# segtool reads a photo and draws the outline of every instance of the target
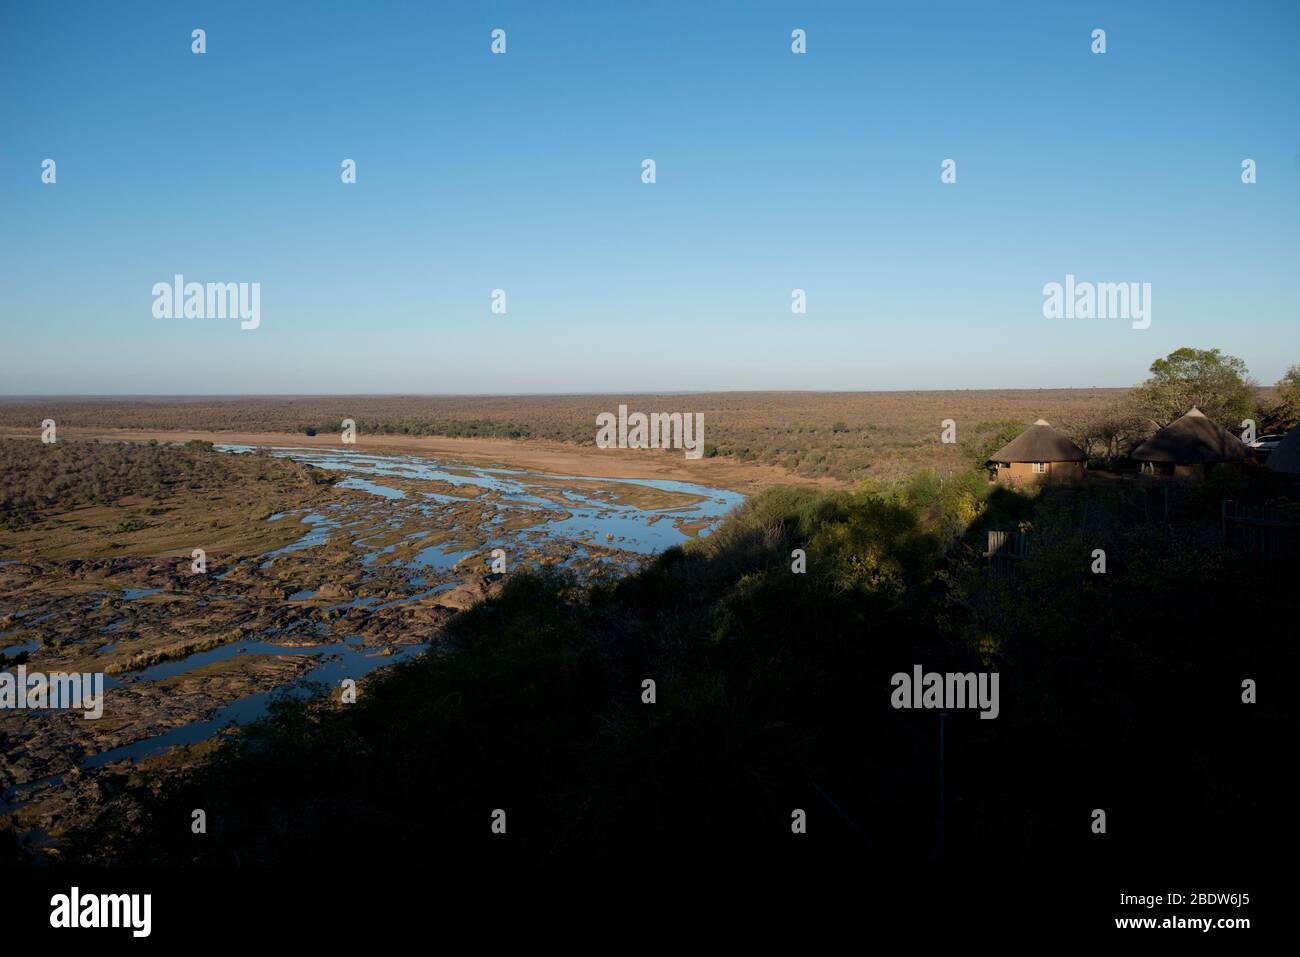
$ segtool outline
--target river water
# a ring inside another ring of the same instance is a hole
[[[478,528],[490,532],[492,545],[523,547],[523,540],[570,547],[570,554],[585,556],[584,545],[596,545],[643,557],[688,540],[691,529],[706,536],[745,498],[739,493],[678,481],[605,479],[443,463],[425,457],[283,447],[268,449],[269,453],[340,474],[339,486],[369,492],[398,513],[416,510],[436,525],[440,508],[472,501],[485,507]],[[263,654],[309,656],[319,663],[290,685],[230,701],[215,714],[80,760],[86,770],[122,760],[140,760],[177,745],[201,742],[231,724],[241,725],[265,716],[276,693],[307,694],[320,685],[337,686],[343,678],[360,678],[374,669],[409,659],[424,650],[423,645],[394,645],[384,649],[363,646],[360,636],[319,644],[276,644],[273,635],[260,635],[123,675],[130,682],[157,682],[241,655]],[[264,568],[281,556],[323,545],[343,519],[312,513],[295,516],[308,527],[301,539],[256,558]],[[432,546],[418,551],[409,563],[444,577],[476,549]],[[618,491],[636,492],[630,485],[690,496],[669,509],[645,509],[619,501]],[[61,774],[7,789],[0,798],[0,814],[13,810],[43,788],[61,783]],[[378,607],[415,601],[458,584],[454,578],[398,600],[374,606],[377,599],[354,599],[344,605]],[[486,493],[467,498],[419,487],[424,483],[477,487]],[[510,531],[501,522],[522,513],[535,513],[536,522]],[[125,589],[121,597],[129,601],[154,595],[159,589]],[[218,450],[234,454],[251,454],[252,446],[221,445]],[[365,565],[396,547],[388,544],[362,560]],[[290,601],[311,599],[313,592],[293,594]],[[281,521],[295,513],[272,514],[267,521]],[[35,643],[7,651],[36,650]],[[411,579],[411,584],[424,585],[422,576]],[[352,541],[366,549],[364,537]]]

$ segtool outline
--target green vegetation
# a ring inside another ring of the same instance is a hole
[[[1162,429],[1195,406],[1226,428],[1239,428],[1242,420],[1255,414],[1258,407],[1244,361],[1236,357],[1225,355],[1218,349],[1203,350],[1184,347],[1154,361],[1150,368],[1151,377],[1135,390],[1134,407]]]
[[[33,441],[0,441],[0,525],[11,530],[25,527],[52,513],[65,511],[77,506],[110,504],[129,496],[158,498],[173,490],[196,487],[202,483],[218,484],[232,475],[226,463],[218,457],[201,458],[173,447],[64,441],[47,445]],[[119,525],[118,532],[134,530]]]
[[[969,457],[970,464],[978,469],[988,462],[990,456],[1021,434],[1025,429],[1025,423],[1015,419],[1005,419],[994,422],[980,423],[975,427],[975,439],[971,446],[973,450]]]
[[[530,437],[531,431],[527,426],[488,419],[454,420],[407,419],[399,421],[379,420],[357,420],[357,429],[364,434],[401,435],[434,435],[451,437],[519,439]],[[342,432],[342,420],[324,422],[319,428],[320,432],[328,434]]]
[[[1300,423],[1300,365],[1291,365],[1276,386],[1279,401],[1273,412],[1273,416],[1280,424],[1288,426]]]
[[[207,454],[213,447],[211,442],[191,442],[182,447],[171,445],[69,441],[45,444],[31,440],[0,440],[0,528],[16,530],[32,526],[41,520],[81,506],[117,504],[124,499],[148,499],[158,504],[168,496],[229,488],[244,482],[253,468],[261,479],[296,484],[330,484],[331,480],[318,470],[265,456],[255,466],[233,457]],[[139,515],[131,515],[111,529],[115,535],[149,527]],[[141,515],[160,515],[157,507],[142,508]]]
[[[640,573],[581,588],[563,575],[516,574],[501,593],[456,617],[432,653],[371,676],[355,704],[284,697],[267,720],[230,739],[188,772],[123,779],[124,795],[94,827],[70,837],[67,859],[85,863],[228,865],[329,864],[346,847],[349,862],[402,855],[457,868],[511,854],[538,861],[632,859],[824,862],[845,857],[893,876],[938,859],[981,870],[987,864],[1071,868],[1092,861],[1087,814],[1100,806],[1144,838],[1112,847],[1112,862],[1132,855],[1225,855],[1259,840],[1284,771],[1265,728],[1286,728],[1290,705],[1284,691],[1241,705],[1241,678],[1286,673],[1294,656],[1290,637],[1300,601],[1293,588],[1260,588],[1257,569],[1214,544],[1219,491],[1212,485],[1163,495],[1163,486],[1048,488],[1028,495],[991,486],[973,471],[946,478],[928,471],[905,482],[830,493],[780,487],[753,499],[712,536],[665,552]],[[998,671],[1002,714],[989,722],[966,710],[947,717],[945,833],[936,830],[939,719],[934,712],[890,708],[891,675],[919,664],[932,671]],[[997,574],[979,555],[988,528],[1019,529],[1030,537],[1030,558]],[[1250,502],[1286,495],[1273,476],[1235,492]],[[496,807],[509,813],[509,844],[490,843],[489,814]],[[195,841],[186,825],[192,808],[206,808],[210,833]],[[808,811],[808,840],[790,841],[792,808]],[[1220,631],[1230,617],[1248,601],[1251,628]],[[1105,575],[1090,571],[1098,547],[1110,558]],[[656,682],[657,702],[642,703],[644,680]],[[806,573],[792,571],[796,548],[806,554]]]
[[[1196,407],[1231,433],[1240,434],[1243,420],[1254,419],[1260,432],[1270,428],[1285,429],[1300,423],[1300,366],[1292,366],[1270,396],[1253,385],[1244,362],[1217,349],[1180,348],[1151,364],[1151,376],[1123,398],[1072,424],[1067,431],[1088,456],[1092,466],[1113,466],[1150,435]]]
[[[1071,436],[1098,466],[1119,462],[1132,447],[1195,404],[1225,427],[1238,432],[1243,418],[1255,418],[1261,430],[1288,427],[1300,421],[1300,365],[1293,368],[1274,389],[1254,386],[1241,360],[1218,351],[1181,348],[1152,363],[1150,378],[1132,389],[987,390],[869,393],[720,393],[659,395],[352,397],[322,397],[295,399],[23,400],[0,400],[0,426],[22,428],[50,416],[67,428],[187,429],[232,432],[299,432],[306,435],[338,435],[343,418],[353,418],[361,434],[541,440],[593,446],[596,415],[626,402],[632,409],[701,412],[705,417],[706,456],[784,468],[802,476],[858,481],[868,477],[894,481],[927,467],[952,472],[999,446],[993,441],[1004,426],[1023,427],[1041,416]],[[958,422],[958,444],[939,442],[940,422],[951,418]]]
[[[706,457],[782,467],[800,475],[856,481],[869,477],[892,481],[924,468],[950,470],[968,465],[970,423],[1012,420],[1025,424],[1043,415],[1061,428],[1084,420],[1121,397],[1125,390],[1064,389],[937,392],[835,393],[814,392],[641,395],[353,397],[115,400],[0,400],[0,426],[21,429],[50,416],[66,428],[210,430],[220,432],[294,432],[338,436],[343,418],[356,420],[363,444],[365,435],[434,435],[543,441],[595,446],[595,415],[627,403],[632,409],[704,413]],[[938,442],[941,420],[958,419],[960,444],[955,446]]]

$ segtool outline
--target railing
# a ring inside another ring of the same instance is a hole
[[[1223,536],[1225,544],[1244,552],[1264,564],[1295,561],[1300,558],[1300,515],[1294,510],[1280,508],[1245,506],[1230,500],[1222,503]]]
[[[1028,557],[1028,548],[1029,542],[1027,534],[1017,531],[1001,531],[989,530],[988,535],[988,546],[984,557],[988,558],[1011,559],[1024,559]]]

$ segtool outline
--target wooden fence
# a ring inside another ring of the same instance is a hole
[[[987,534],[988,545],[984,557],[989,560],[988,566],[990,571],[1001,573],[1010,573],[1015,571],[1020,561],[1026,559],[1029,553],[1029,539],[1027,534],[1018,531],[990,530]]]
[[[1241,551],[1265,565],[1294,562],[1300,559],[1300,516],[1293,510],[1278,508],[1245,506],[1230,500],[1222,503],[1223,536],[1225,544]]]

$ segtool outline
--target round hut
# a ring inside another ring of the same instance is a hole
[[[989,461],[994,466],[993,481],[1012,485],[1075,482],[1083,480],[1085,470],[1086,455],[1070,438],[1040,418],[1018,437],[991,455]]]
[[[1286,433],[1281,442],[1270,455],[1266,463],[1267,468],[1271,470],[1300,476],[1300,425]]]
[[[1254,459],[1254,453],[1246,444],[1193,407],[1189,412],[1164,428],[1133,450],[1131,457],[1139,462],[1143,474],[1183,477],[1203,477],[1210,468],[1218,464],[1230,463],[1239,464]]]

